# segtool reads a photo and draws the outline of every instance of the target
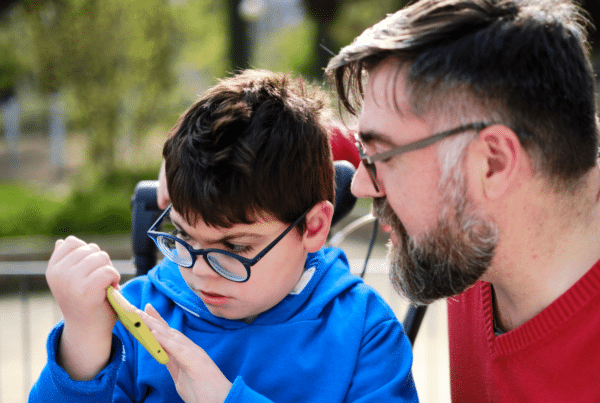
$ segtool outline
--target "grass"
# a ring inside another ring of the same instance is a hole
[[[90,188],[76,190],[68,196],[59,198],[47,195],[20,185],[10,184],[0,184],[0,237],[14,237],[35,235],[64,236],[70,234],[107,234],[126,233],[130,231],[131,219],[130,199],[137,181],[155,178],[158,172],[157,168],[146,172],[138,172],[120,171],[98,178]]]

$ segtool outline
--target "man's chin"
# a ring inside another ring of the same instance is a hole
[[[398,293],[402,295],[412,303],[418,305],[428,305],[436,301],[455,296],[462,293],[476,283],[480,276],[484,272],[467,274],[460,272],[458,267],[435,270],[433,265],[427,269],[416,265],[412,262],[407,264],[406,261],[398,256],[400,245],[394,245],[390,239],[388,254],[388,258],[390,270],[390,278],[393,286]]]

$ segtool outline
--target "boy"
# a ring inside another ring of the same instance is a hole
[[[48,344],[49,362],[31,393],[30,401],[125,401],[177,401],[177,392],[185,402],[255,402],[417,401],[410,368],[412,362],[411,347],[390,307],[371,289],[350,273],[343,251],[323,248],[330,228],[334,195],[333,168],[328,138],[322,122],[327,99],[320,91],[288,76],[262,71],[247,71],[215,85],[181,117],[163,148],[171,205],[148,232],[167,257],[146,276],[136,277],[121,289],[125,297],[138,307],[145,306],[147,314],[139,312],[171,358],[166,368],[153,359],[117,321],[105,298],[106,287],[118,284],[119,276],[104,252],[73,237],[58,242],[47,271],[48,283],[64,315],[64,322],[51,332]],[[163,220],[170,220],[176,229],[169,235],[156,230]]]

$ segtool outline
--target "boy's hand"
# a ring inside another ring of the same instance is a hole
[[[205,351],[180,332],[169,327],[168,323],[164,321],[158,312],[149,304],[145,308],[146,312],[137,311],[153,334],[169,355],[170,359],[166,366],[172,377],[179,395],[186,403],[207,402],[224,402],[231,388],[231,382],[227,379]]]
[[[120,275],[113,266],[107,253],[94,244],[88,244],[73,236],[70,236],[64,240],[57,241],[46,272],[47,282],[61,310],[65,323],[61,339],[58,358],[60,364],[74,380],[90,380],[109,362],[112,340],[112,330],[116,322],[116,316],[106,297],[106,289],[111,285],[118,287]]]

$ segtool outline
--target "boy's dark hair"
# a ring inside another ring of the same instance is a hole
[[[328,98],[323,91],[289,75],[260,70],[248,70],[221,81],[209,90],[183,114],[172,130],[163,150],[169,194],[174,208],[192,226],[200,219],[210,226],[227,227],[236,224],[249,224],[268,214],[285,223],[292,223],[307,209],[324,200],[334,201],[334,171],[328,135],[323,124],[328,105]],[[299,232],[305,231],[305,220],[298,225]]]
[[[558,184],[573,184],[596,163],[598,144],[598,124],[596,119],[594,78],[585,37],[586,20],[580,8],[573,1],[561,0],[421,0],[395,13],[364,32],[330,61],[327,71],[335,86],[342,105],[355,115],[357,104],[363,98],[362,73],[370,71],[390,57],[407,67],[407,87],[415,113],[438,112],[450,107],[448,97],[452,94],[461,94],[483,109],[490,121],[504,124],[514,130],[541,173]]]

